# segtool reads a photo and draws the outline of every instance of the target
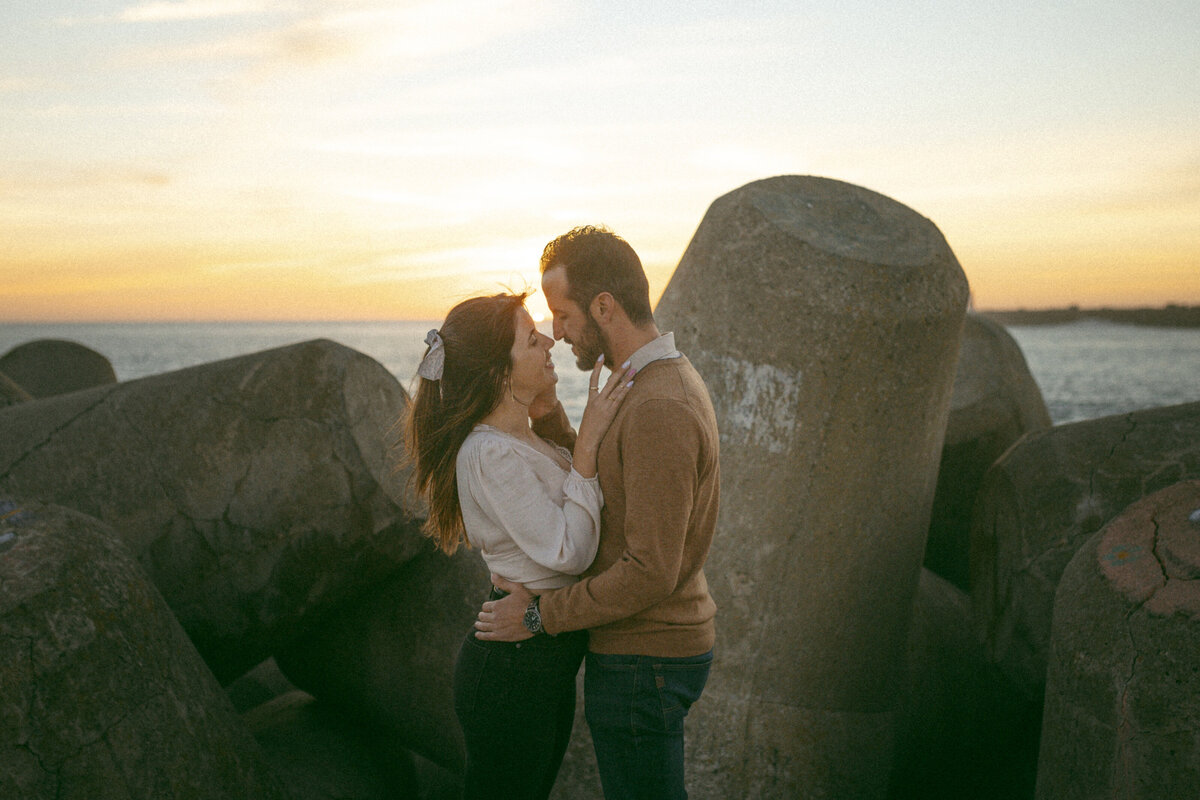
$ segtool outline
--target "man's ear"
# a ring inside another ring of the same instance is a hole
[[[589,306],[589,313],[598,324],[610,322],[612,320],[616,305],[615,299],[610,292],[599,292],[592,300]]]

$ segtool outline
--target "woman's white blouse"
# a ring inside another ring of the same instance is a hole
[[[597,477],[585,479],[573,468],[566,470],[546,454],[495,428],[480,423],[468,434],[457,456],[456,473],[462,517],[468,541],[480,551],[490,571],[539,591],[568,585],[593,562],[598,546],[602,495]],[[570,453],[562,448],[558,449],[570,463]]]

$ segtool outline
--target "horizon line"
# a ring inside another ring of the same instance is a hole
[[[343,324],[377,323],[383,324],[439,321],[443,316],[414,316],[410,317],[364,317],[354,318],[342,317],[266,318],[210,317],[182,318],[141,318],[137,317],[69,319],[57,318],[18,319],[0,320],[0,325],[107,324]],[[1158,305],[1136,305],[1126,306],[1112,305],[1084,306],[1077,304],[1050,306],[967,307],[967,312],[980,314],[999,313],[1031,313],[1125,311],[1162,311],[1174,309],[1200,309],[1200,302],[1171,301]]]

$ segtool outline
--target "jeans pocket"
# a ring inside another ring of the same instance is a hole
[[[680,727],[692,704],[698,700],[703,691],[711,668],[712,654],[708,653],[701,656],[681,659],[658,660],[651,664],[661,712],[668,730]]]

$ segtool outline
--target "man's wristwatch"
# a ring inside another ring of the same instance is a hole
[[[531,600],[524,613],[523,622],[527,630],[534,634],[544,633],[544,629],[542,623],[539,604],[540,596],[534,596]]]

